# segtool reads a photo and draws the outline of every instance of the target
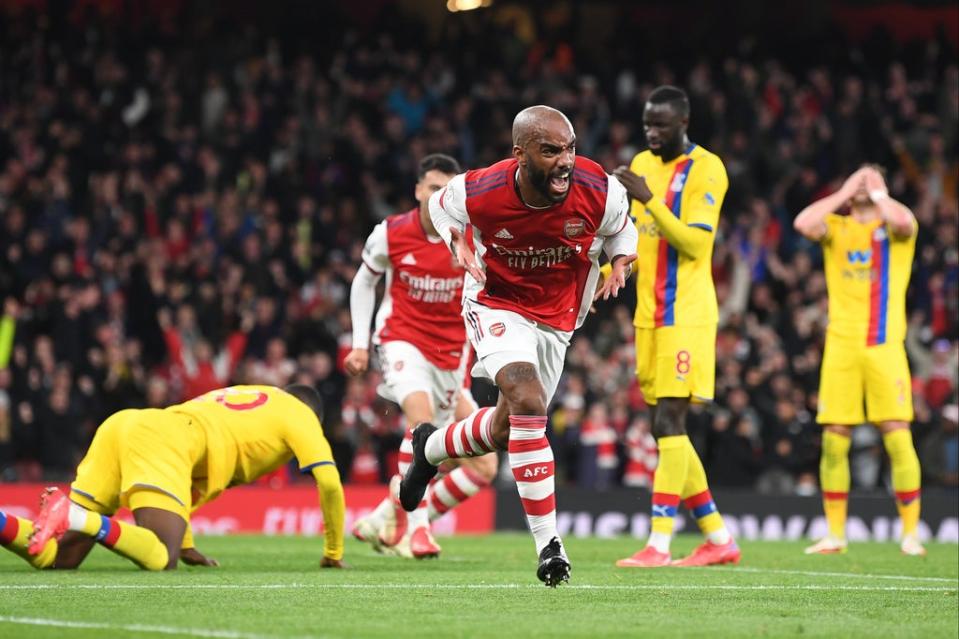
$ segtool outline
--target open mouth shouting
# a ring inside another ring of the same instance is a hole
[[[562,169],[551,173],[548,184],[551,197],[555,199],[561,198],[566,195],[569,189],[571,181],[571,169]]]

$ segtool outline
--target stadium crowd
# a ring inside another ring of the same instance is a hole
[[[766,492],[810,494],[816,492],[820,431],[813,421],[827,305],[820,250],[794,233],[790,221],[808,202],[833,190],[865,160],[884,165],[893,196],[912,207],[921,226],[910,291],[908,351],[914,376],[916,440],[927,485],[959,486],[959,414],[957,391],[959,69],[946,39],[907,47],[877,33],[864,47],[838,47],[831,62],[783,62],[772,54],[748,51],[680,64],[630,62],[629,50],[612,50],[605,65],[581,58],[556,28],[514,9],[481,13],[450,22],[433,43],[344,28],[314,51],[298,50],[250,23],[233,30],[187,15],[135,27],[89,16],[7,15],[0,21],[0,467],[1,480],[67,480],[101,419],[124,407],[163,406],[229,383],[314,383],[326,402],[325,426],[346,481],[381,482],[392,467],[403,426],[396,407],[376,397],[378,374],[348,380],[341,365],[350,345],[349,288],[365,237],[382,217],[412,208],[417,160],[429,152],[449,152],[469,167],[483,166],[509,154],[511,117],[523,106],[545,102],[566,112],[578,130],[578,152],[614,169],[644,147],[639,118],[646,94],[658,83],[683,85],[692,99],[691,138],[721,156],[731,179],[713,259],[721,310],[716,404],[694,408],[689,429],[714,486],[756,487]],[[633,371],[632,298],[628,295],[599,309],[574,339],[550,421],[560,480],[598,489],[619,484],[650,486],[657,453]],[[886,483],[883,447],[875,429],[856,429],[852,457],[853,487],[872,490]],[[485,45],[477,49],[453,46],[465,38]],[[476,384],[477,397],[489,404],[488,386]]]

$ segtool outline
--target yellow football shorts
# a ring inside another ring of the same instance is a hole
[[[867,422],[876,423],[888,421],[913,421],[911,377],[903,342],[896,342],[868,347],[858,341],[827,335],[821,368],[817,422],[821,424],[855,425]]]
[[[656,404],[659,398],[690,398],[693,403],[705,403],[713,401],[715,381],[716,325],[692,327],[636,328],[636,372],[645,401],[649,404]]]
[[[194,464],[205,455],[206,440],[202,429],[193,426],[188,416],[157,409],[121,410],[100,425],[85,456],[78,466],[76,479],[71,486],[71,498],[82,506],[103,514],[113,514],[119,507],[128,507],[129,495],[135,491],[143,491],[138,497],[138,504],[172,510],[188,521],[191,508],[191,477]],[[156,494],[156,500],[145,499],[151,492]]]

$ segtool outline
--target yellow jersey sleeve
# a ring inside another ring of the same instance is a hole
[[[311,472],[316,481],[324,523],[324,556],[336,560],[342,559],[344,552],[345,522],[345,497],[339,474],[335,465],[320,464],[313,467]]]
[[[728,178],[724,167],[720,159],[711,153],[700,158],[693,165],[689,180],[687,198],[683,205],[684,221],[688,226],[702,229],[714,234],[717,228],[722,204],[728,189]]]
[[[296,418],[287,421],[284,439],[297,460],[300,472],[306,473],[319,466],[328,465],[335,466],[330,445],[326,439],[321,425],[316,415],[307,407],[303,405],[304,410],[300,411]]]
[[[324,556],[337,560],[342,559],[344,551],[345,519],[345,499],[341,480],[332,455],[331,448],[323,433],[322,426],[314,413],[305,407],[302,418],[290,422],[286,438],[287,443],[298,460],[300,472],[310,472],[316,481],[324,523]]]

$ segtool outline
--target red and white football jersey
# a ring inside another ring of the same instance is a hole
[[[476,256],[488,277],[484,287],[467,274],[465,296],[487,307],[513,311],[526,318],[562,331],[572,331],[581,324],[589,310],[598,277],[598,256],[602,249],[609,256],[634,254],[637,244],[636,230],[629,217],[629,200],[624,187],[592,160],[577,156],[567,199],[546,209],[535,209],[527,206],[518,195],[516,184],[518,162],[513,158],[456,176],[430,199],[431,217],[438,231],[448,244],[451,225],[472,225]]]
[[[413,344],[433,365],[445,370],[456,370],[460,365],[466,343],[466,334],[461,312],[464,271],[455,264],[450,252],[440,238],[431,239],[422,227],[417,208],[406,213],[393,216],[378,224],[367,240],[362,255],[364,264],[377,275],[386,273],[385,294],[376,317],[375,343],[402,341]]]

